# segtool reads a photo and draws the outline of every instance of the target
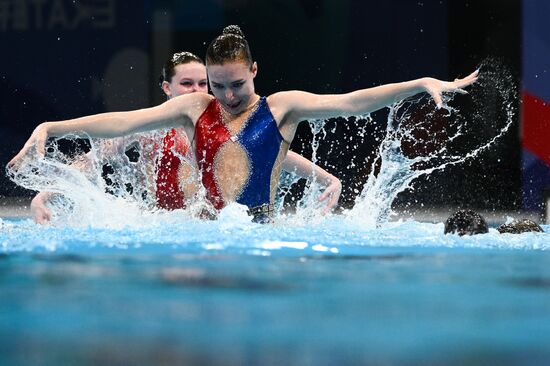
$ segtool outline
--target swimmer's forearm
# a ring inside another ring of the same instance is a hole
[[[83,117],[70,120],[55,122],[46,122],[41,126],[46,130],[48,137],[61,137],[68,134],[71,134],[77,137],[93,137],[108,138],[121,136],[126,130],[130,130],[130,128],[120,128],[124,123],[124,119],[120,117],[118,113],[106,113],[96,115]]]
[[[340,180],[334,176],[310,161],[295,153],[289,152],[286,159],[283,162],[283,169],[294,172],[302,178],[313,179],[317,179],[325,188],[324,192],[319,197],[319,201],[326,201],[325,207],[321,211],[323,215],[330,211],[334,207],[337,205],[342,190],[342,186]]]
[[[325,170],[315,164],[309,160],[294,152],[288,150],[287,156],[283,162],[282,165],[283,170],[295,173],[298,177],[307,179],[311,179],[315,177],[324,185],[328,186],[337,178],[332,175]]]
[[[311,177],[314,173],[314,169],[315,165],[309,160],[294,152],[289,150],[286,157],[282,163],[282,169],[288,172],[295,173],[298,177],[307,179]]]
[[[362,115],[370,113],[391,105],[406,98],[426,91],[427,78],[423,78],[404,82],[387,84],[371,88],[360,90],[345,94],[346,100],[344,113],[349,116]]]
[[[364,114],[372,112],[419,93],[424,92],[428,92],[439,109],[443,104],[442,93],[449,92],[453,93],[468,94],[464,89],[477,81],[479,73],[478,69],[466,77],[449,82],[427,77],[410,81],[384,85],[377,87],[361,90],[347,94],[348,98],[346,98],[349,103],[345,104],[352,109],[352,114]]]
[[[118,137],[151,130],[174,127],[192,127],[193,123],[189,113],[198,115],[212,98],[202,93],[193,93],[174,98],[160,105],[154,107],[124,112],[114,112],[98,114],[60,122],[48,122],[40,126],[39,130],[34,132],[35,138],[58,137],[68,134],[73,134],[80,137],[94,137],[105,138]]]
[[[149,109],[132,111],[128,112],[113,112],[94,115],[58,122],[47,122],[43,124],[49,137],[60,137],[68,134],[72,134],[78,137],[88,137],[109,138],[118,137],[126,135],[155,129],[171,127],[175,125],[174,119],[168,118],[155,114],[154,108]]]
[[[426,91],[425,84],[428,78],[414,80],[405,82],[384,85],[343,94],[321,95],[298,91],[284,92],[274,95],[271,99],[275,99],[274,104],[280,103],[285,106],[289,114],[289,120],[297,123],[305,119],[323,119],[337,117],[346,117],[364,115],[375,111],[390,105],[401,99]]]
[[[79,137],[97,137],[106,138],[123,136],[129,134],[163,128],[179,126],[189,122],[189,118],[182,107],[180,102],[189,100],[184,98],[174,102],[169,101],[159,106],[150,108],[126,112],[113,112],[94,115],[58,122],[46,122],[39,125],[33,132],[19,153],[8,162],[8,167],[12,168],[18,164],[26,153],[34,147],[40,156],[44,156],[46,142],[49,137],[60,137],[69,134]]]

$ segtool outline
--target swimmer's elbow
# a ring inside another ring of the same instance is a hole
[[[330,111],[330,117],[343,117],[345,118],[362,115],[368,113],[369,105],[368,101],[367,101],[355,92],[333,95],[327,97],[324,101],[326,105],[324,108]]]
[[[153,129],[158,122],[151,110],[152,109],[143,109],[127,112],[118,112],[111,115],[112,119],[107,127],[107,131],[112,133],[112,137],[118,137],[136,133],[143,132]]]
[[[103,131],[104,137],[110,138],[123,136],[131,133],[134,128],[132,124],[130,119],[127,118],[123,115],[119,113],[114,113],[116,114],[111,115],[104,124],[104,128]]]
[[[336,114],[340,117],[348,118],[349,117],[361,115],[365,113],[365,109],[363,104],[362,106],[361,103],[354,102],[353,100],[345,100],[338,104],[338,110]]]

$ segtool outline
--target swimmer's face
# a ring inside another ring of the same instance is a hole
[[[252,101],[255,94],[254,84],[253,80],[257,73],[257,65],[254,61],[251,68],[246,62],[228,62],[221,65],[216,64],[208,66],[208,74],[211,91],[221,104],[224,109],[232,114],[238,114],[246,110]]]
[[[170,82],[164,81],[162,85],[163,90],[169,99],[181,95],[197,92],[208,93],[206,68],[201,62],[191,62],[177,65],[174,69],[175,73]]]

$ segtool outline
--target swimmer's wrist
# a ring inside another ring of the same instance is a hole
[[[333,181],[332,182],[339,187],[339,190],[341,190],[342,186],[342,184],[339,178],[338,178],[334,176],[332,176]]]
[[[434,79],[428,77],[424,77],[417,80],[417,88],[418,92],[427,92],[429,88],[430,81]]]
[[[326,178],[325,184],[327,187],[334,184],[340,186],[341,186],[341,183],[339,179],[335,176],[329,173],[328,172],[328,176]]]
[[[55,137],[54,134],[54,127],[55,123],[53,122],[44,122],[38,127],[40,127],[42,131],[46,134],[46,137]]]

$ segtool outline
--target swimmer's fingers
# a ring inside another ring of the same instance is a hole
[[[463,89],[477,81],[479,73],[479,70],[477,70],[472,73],[464,78],[460,79],[456,79],[452,82],[445,82],[435,79],[427,79],[426,90],[431,96],[436,104],[437,108],[441,108],[443,106],[443,102],[442,93],[448,92],[452,93],[467,94],[469,93]]]
[[[442,99],[441,92],[433,89],[432,88],[428,88],[427,91],[431,96],[435,103],[438,109],[442,107],[443,105],[443,101]]]
[[[445,92],[452,92],[462,94],[468,94],[468,92],[464,89],[477,81],[479,72],[477,69],[476,71],[462,79],[456,79],[452,82],[444,83],[443,90]]]
[[[13,170],[18,168],[20,162],[24,156],[25,156],[28,149],[24,147],[21,151],[14,156],[7,164],[7,169],[9,170]]]
[[[33,215],[33,220],[38,224],[42,225],[47,223],[51,221],[52,215],[50,210],[44,207],[44,209],[42,210],[37,211],[33,212],[32,217]]]
[[[322,201],[326,200],[329,197],[331,198],[328,201],[326,206],[321,209],[321,215],[326,215],[336,204],[337,200],[334,200],[334,197],[329,195],[329,196],[327,196],[322,200],[319,196],[319,201]]]
[[[461,90],[464,88],[476,82],[478,78],[479,74],[479,70],[477,70],[472,73],[464,78],[460,79],[457,79],[453,82],[454,86],[453,84],[455,90],[452,91],[456,91]]]
[[[43,211],[42,219],[42,223],[45,223],[51,221],[52,217],[52,215],[51,211],[47,208],[46,207],[44,213]]]
[[[333,177],[331,184],[327,187],[323,193],[319,198],[319,201],[325,201],[328,199],[326,206],[322,209],[321,214],[324,215],[330,211],[337,203],[339,199],[341,192],[342,188],[340,180],[335,177]]]
[[[8,170],[17,170],[22,162],[24,158],[34,146],[34,144],[27,145],[27,143],[12,159],[8,162],[7,167]]]
[[[330,199],[326,206],[321,210],[321,214],[324,215],[325,215],[333,209],[331,208],[334,208],[338,201],[338,198],[334,195],[333,195],[329,197],[331,198]]]
[[[30,205],[31,215],[34,221],[39,224],[44,224],[51,221],[52,215],[51,211],[46,205],[46,201],[50,194],[46,192],[41,192],[33,198]]]
[[[454,92],[461,94],[469,94],[466,90],[462,89],[455,89]]]

